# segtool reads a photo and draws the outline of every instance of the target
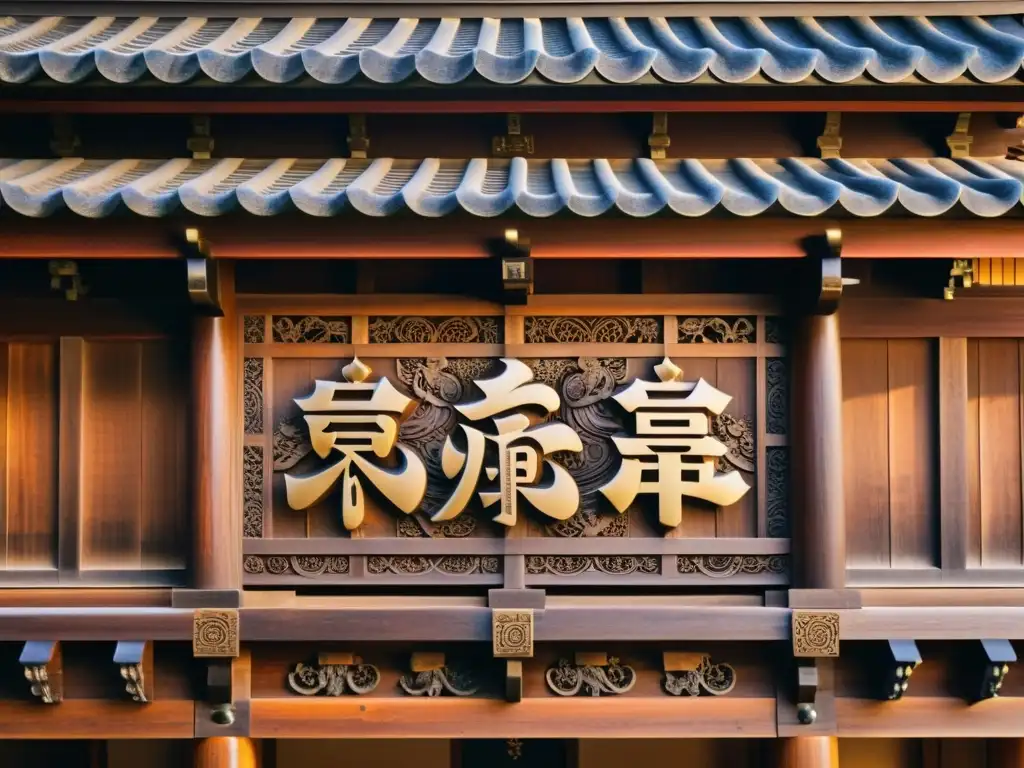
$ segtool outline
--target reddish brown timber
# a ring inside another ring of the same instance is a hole
[[[973,704],[960,699],[919,696],[910,696],[903,699],[897,704],[872,700],[836,697],[838,733],[839,737],[875,737],[926,738],[931,737],[954,738],[1000,738],[1024,736],[1024,699],[1012,697],[999,698]]]
[[[572,738],[589,737],[674,738],[680,736],[680,724],[685,723],[686,737],[701,738],[728,737],[775,737],[775,699],[727,697],[678,698],[662,696],[657,698],[635,697],[602,697],[599,701],[584,697],[566,699],[559,697],[527,698],[512,706],[501,700],[440,698],[428,699],[377,698],[339,699],[252,699],[252,737],[356,738],[507,738],[511,732],[525,738]]]
[[[73,590],[61,589],[32,589],[0,590],[0,608],[27,607],[137,607],[171,608],[171,589],[152,589],[122,588],[102,589],[82,588]]]
[[[912,639],[917,641],[936,640],[964,640],[996,637],[1014,640],[1024,639],[1024,607],[872,607],[853,610],[838,610],[840,617],[840,635],[842,640],[871,640]]]
[[[172,739],[193,737],[193,702],[189,700],[177,700],[155,701],[145,706],[129,701],[67,699],[55,706],[41,707],[31,702],[0,701],[0,739],[62,739],[159,738]]]
[[[944,337],[1019,338],[1024,326],[1024,299],[1005,297],[979,299],[969,295],[959,296],[954,302],[940,299],[920,299],[846,298],[839,312],[841,333],[844,338],[925,338]]]
[[[26,640],[39,637],[49,637],[71,641],[99,641],[136,640],[141,637],[150,640],[187,640],[191,638],[193,626],[193,611],[162,608],[22,608],[0,608],[0,641]]]

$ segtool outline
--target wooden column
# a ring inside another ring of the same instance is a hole
[[[791,363],[792,393],[792,509],[796,586],[812,589],[842,589],[845,585],[845,511],[843,485],[841,360],[838,315],[833,314],[808,314],[795,320]]]
[[[839,768],[838,747],[838,741],[836,737],[824,736],[804,736],[802,737],[784,738],[778,740],[778,759],[776,763],[776,768]]]
[[[198,589],[222,590],[241,589],[242,512],[241,507],[241,432],[239,334],[235,305],[233,265],[214,260],[210,269],[219,269],[222,317],[197,316],[193,322],[192,339],[193,425],[193,498],[194,586]]]
[[[1024,739],[1016,738],[1006,738],[1004,739],[991,739],[989,743],[987,768],[1024,768]]]
[[[256,747],[252,739],[245,737],[216,737],[196,740],[194,768],[255,768],[259,765]]]

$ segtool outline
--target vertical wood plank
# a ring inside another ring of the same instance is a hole
[[[981,538],[981,506],[980,431],[979,339],[968,339],[967,346],[968,401],[967,408],[967,483],[968,493],[967,536],[966,543],[968,567],[980,567],[982,555]]]
[[[59,481],[58,503],[59,513],[59,569],[61,576],[74,577],[81,569],[82,539],[81,525],[83,515],[82,480],[86,470],[83,466],[84,394],[85,341],[77,337],[65,337],[60,340],[60,356],[59,461],[58,465]]]
[[[968,408],[968,363],[967,340],[963,338],[943,338],[938,340],[939,488],[941,566],[944,570],[957,571],[967,568],[969,539],[969,483],[968,479],[969,465],[968,453],[970,449]]]
[[[263,527],[262,534],[264,538],[270,538],[274,536],[272,510],[273,500],[274,446],[274,434],[277,423],[273,396],[275,371],[274,358],[267,356],[264,360],[263,398],[264,413],[263,418],[264,430],[263,441]]]
[[[935,481],[936,461],[936,433],[934,419],[936,400],[934,392],[935,368],[933,342],[927,338],[888,341],[888,431],[890,494],[889,499],[891,561],[892,567],[937,566],[937,528]]]
[[[1022,553],[1020,403],[1020,374],[1018,356],[1019,342],[1012,340],[981,340],[979,347],[979,421],[982,566],[1020,566]]]
[[[756,379],[755,372],[757,358],[719,358],[717,364],[718,388],[733,398],[725,412],[737,418],[750,418],[756,439],[757,411]],[[718,508],[716,514],[716,536],[721,537],[757,537],[757,499],[755,474],[742,473],[744,479],[752,488],[733,505]]]
[[[141,513],[143,465],[142,394],[142,351],[140,342],[104,342],[85,344],[84,373],[81,496],[81,570],[92,568],[140,568],[142,564],[142,532]]]
[[[887,341],[849,339],[842,342],[843,384],[844,489],[847,501],[847,556],[849,567],[886,567],[890,566],[888,380],[888,364]]]

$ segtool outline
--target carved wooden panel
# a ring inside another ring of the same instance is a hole
[[[843,412],[848,568],[906,568],[938,565],[937,433],[935,416],[937,404],[936,383],[937,367],[935,342],[923,339],[885,340],[846,339],[842,342],[844,407]]]

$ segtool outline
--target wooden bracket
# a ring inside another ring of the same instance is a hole
[[[186,145],[194,160],[210,160],[214,149],[214,141],[212,137],[211,118],[207,116],[192,116],[191,121],[191,134]]]
[[[197,228],[190,228],[185,231],[184,242],[179,245],[186,261],[187,291],[194,308],[201,313],[213,316],[223,316],[217,266],[211,253],[209,244]]]
[[[58,291],[63,291],[66,301],[76,301],[79,297],[88,293],[89,288],[82,280],[77,262],[70,260],[54,260],[49,262],[48,269],[51,278],[50,283],[51,290]]]
[[[147,703],[154,701],[154,690],[153,643],[143,641],[119,641],[116,646],[113,659],[114,663],[119,667],[121,677],[125,682],[126,693],[134,702]]]
[[[799,659],[797,666],[797,715],[800,725],[812,725],[817,718],[817,704],[816,700],[820,682],[819,673],[816,663],[813,659]]]
[[[518,305],[527,304],[528,296],[533,293],[533,260],[530,254],[531,245],[529,240],[521,238],[518,230],[510,229],[505,231],[503,240],[494,242],[492,251],[500,262],[503,300],[506,305]]]
[[[1017,656],[1010,642],[1004,639],[988,639],[980,641],[981,685],[972,698],[973,703],[998,697],[1005,678],[1009,671],[1009,665],[1017,661]]]
[[[840,133],[841,129],[841,112],[827,112],[823,132],[817,139],[817,146],[820,152],[821,159],[837,159],[841,157],[841,151],[843,140]]]
[[[671,140],[668,131],[668,117],[666,112],[654,112],[652,118],[652,132],[648,138],[648,144],[651,159],[665,159],[667,156],[667,150],[671,144]]]
[[[51,117],[52,137],[50,144],[50,150],[58,157],[73,157],[79,154],[81,147],[81,141],[76,131],[73,119],[69,115],[58,114]]]
[[[534,136],[522,133],[522,127],[521,114],[511,113],[506,116],[506,135],[492,137],[492,154],[496,157],[510,157],[531,155],[535,152]]]
[[[974,282],[974,266],[972,260],[968,259],[955,259],[950,270],[948,283],[943,292],[944,300],[953,300],[955,297],[955,292],[958,287],[966,289],[971,287]]]
[[[40,699],[43,704],[57,704],[63,699],[63,675],[61,646],[59,641],[28,641],[24,645],[18,661],[23,666],[25,678],[29,681],[31,694]]]
[[[350,114],[348,117],[348,132],[347,143],[350,157],[356,159],[366,159],[368,156],[370,141],[368,137],[366,119],[365,114]]]
[[[973,138],[969,133],[970,127],[971,113],[967,112],[963,112],[958,115],[954,129],[952,134],[946,139],[946,143],[949,149],[951,158],[955,159],[970,158],[970,149],[973,142]]]
[[[813,314],[829,315],[837,311],[844,287],[859,284],[859,279],[842,277],[842,231],[838,229],[827,229],[823,236],[808,238],[804,244],[807,255],[806,268],[804,272],[804,282],[799,289],[798,300],[808,304],[807,310]]]
[[[888,640],[887,645],[887,657],[885,662],[886,672],[883,694],[885,699],[892,701],[901,699],[908,689],[911,676],[918,665],[923,661],[915,641],[911,640]]]

